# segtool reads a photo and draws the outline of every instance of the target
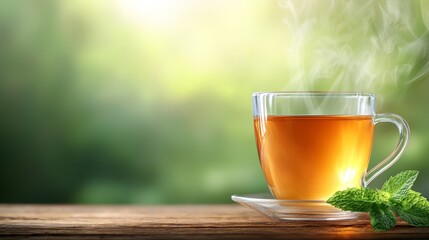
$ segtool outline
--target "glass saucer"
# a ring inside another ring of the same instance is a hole
[[[278,219],[285,220],[338,220],[353,219],[358,217],[361,213],[343,211],[328,204],[324,201],[312,200],[280,200],[276,199],[269,193],[261,193],[263,194],[233,195],[232,195],[231,199],[240,204],[255,210],[267,216]]]

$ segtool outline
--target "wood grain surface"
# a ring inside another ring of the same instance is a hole
[[[83,206],[73,205],[12,205],[2,204],[0,208],[0,238],[13,239],[154,239],[429,239],[429,228],[423,228],[411,227],[398,219],[398,224],[394,229],[384,232],[374,232],[369,225],[368,215],[363,214],[358,219],[352,220],[330,221],[282,221],[268,218],[250,209],[237,205],[180,205],[158,206],[111,206],[87,205]]]

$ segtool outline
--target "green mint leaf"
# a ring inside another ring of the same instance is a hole
[[[399,217],[406,221],[411,225],[416,226],[429,226],[429,204],[428,200],[419,193],[412,190],[410,190],[408,194],[402,201],[402,202],[394,207]]]
[[[427,201],[425,197],[421,196],[421,193],[411,190],[410,190],[406,197],[396,206],[400,206],[402,210],[403,209],[405,210],[409,209],[418,203],[423,204],[423,202]]]
[[[369,211],[370,219],[371,224],[374,230],[379,231],[383,231],[388,230],[392,228],[396,225],[396,219],[394,214],[392,210],[386,205],[374,205],[372,206],[371,206]]]
[[[404,171],[392,177],[387,181],[386,181],[382,187],[382,190],[387,192],[390,193],[391,197],[393,201],[399,202],[404,198],[406,197],[408,192],[411,188],[415,181],[417,177],[419,172],[414,170],[407,170],[409,171]]]
[[[382,231],[390,229],[395,226],[396,222],[394,211],[401,218],[413,226],[429,226],[429,201],[419,193],[410,189],[418,176],[418,171],[410,170],[399,173],[391,178],[383,185],[382,190],[365,188],[350,188],[343,191],[338,191],[326,201],[335,207],[348,211],[363,212],[369,212],[371,225],[375,231]]]
[[[367,188],[350,188],[345,190],[336,192],[332,197],[327,200],[327,204],[328,203],[334,206],[343,210],[349,211],[360,212],[368,212],[373,204],[380,204],[384,203],[388,201],[388,197],[385,197],[385,194],[376,190]]]

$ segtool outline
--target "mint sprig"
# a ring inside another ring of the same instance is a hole
[[[382,190],[387,192],[391,194],[391,199],[396,202],[400,202],[402,199],[406,197],[408,193],[415,181],[418,175],[418,171],[413,170],[409,170],[400,173],[392,177],[382,185]]]
[[[379,205],[377,206],[375,205],[370,208],[369,214],[370,216],[370,222],[372,226],[375,230],[387,230],[393,228],[396,224],[396,219],[394,213],[388,206],[384,205]]]
[[[375,231],[381,231],[388,230],[396,226],[396,219],[394,213],[411,225],[420,227],[425,226],[429,226],[429,201],[419,193],[410,189],[418,176],[418,171],[412,170],[408,170],[395,175],[385,182],[381,189],[359,188],[351,188],[337,192],[326,202],[332,205],[343,210],[355,212],[369,212],[371,225]]]
[[[411,225],[416,226],[429,226],[429,203],[425,197],[421,196],[421,194],[412,190],[410,190],[406,198],[400,203],[394,207],[399,217],[400,217]]]

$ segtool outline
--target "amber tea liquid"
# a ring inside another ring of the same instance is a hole
[[[361,187],[361,179],[367,168],[371,152],[374,125],[371,116],[267,116],[266,118],[254,117],[254,126],[260,162],[267,182],[272,193],[277,199],[306,200],[325,200],[337,191],[352,187]]]

